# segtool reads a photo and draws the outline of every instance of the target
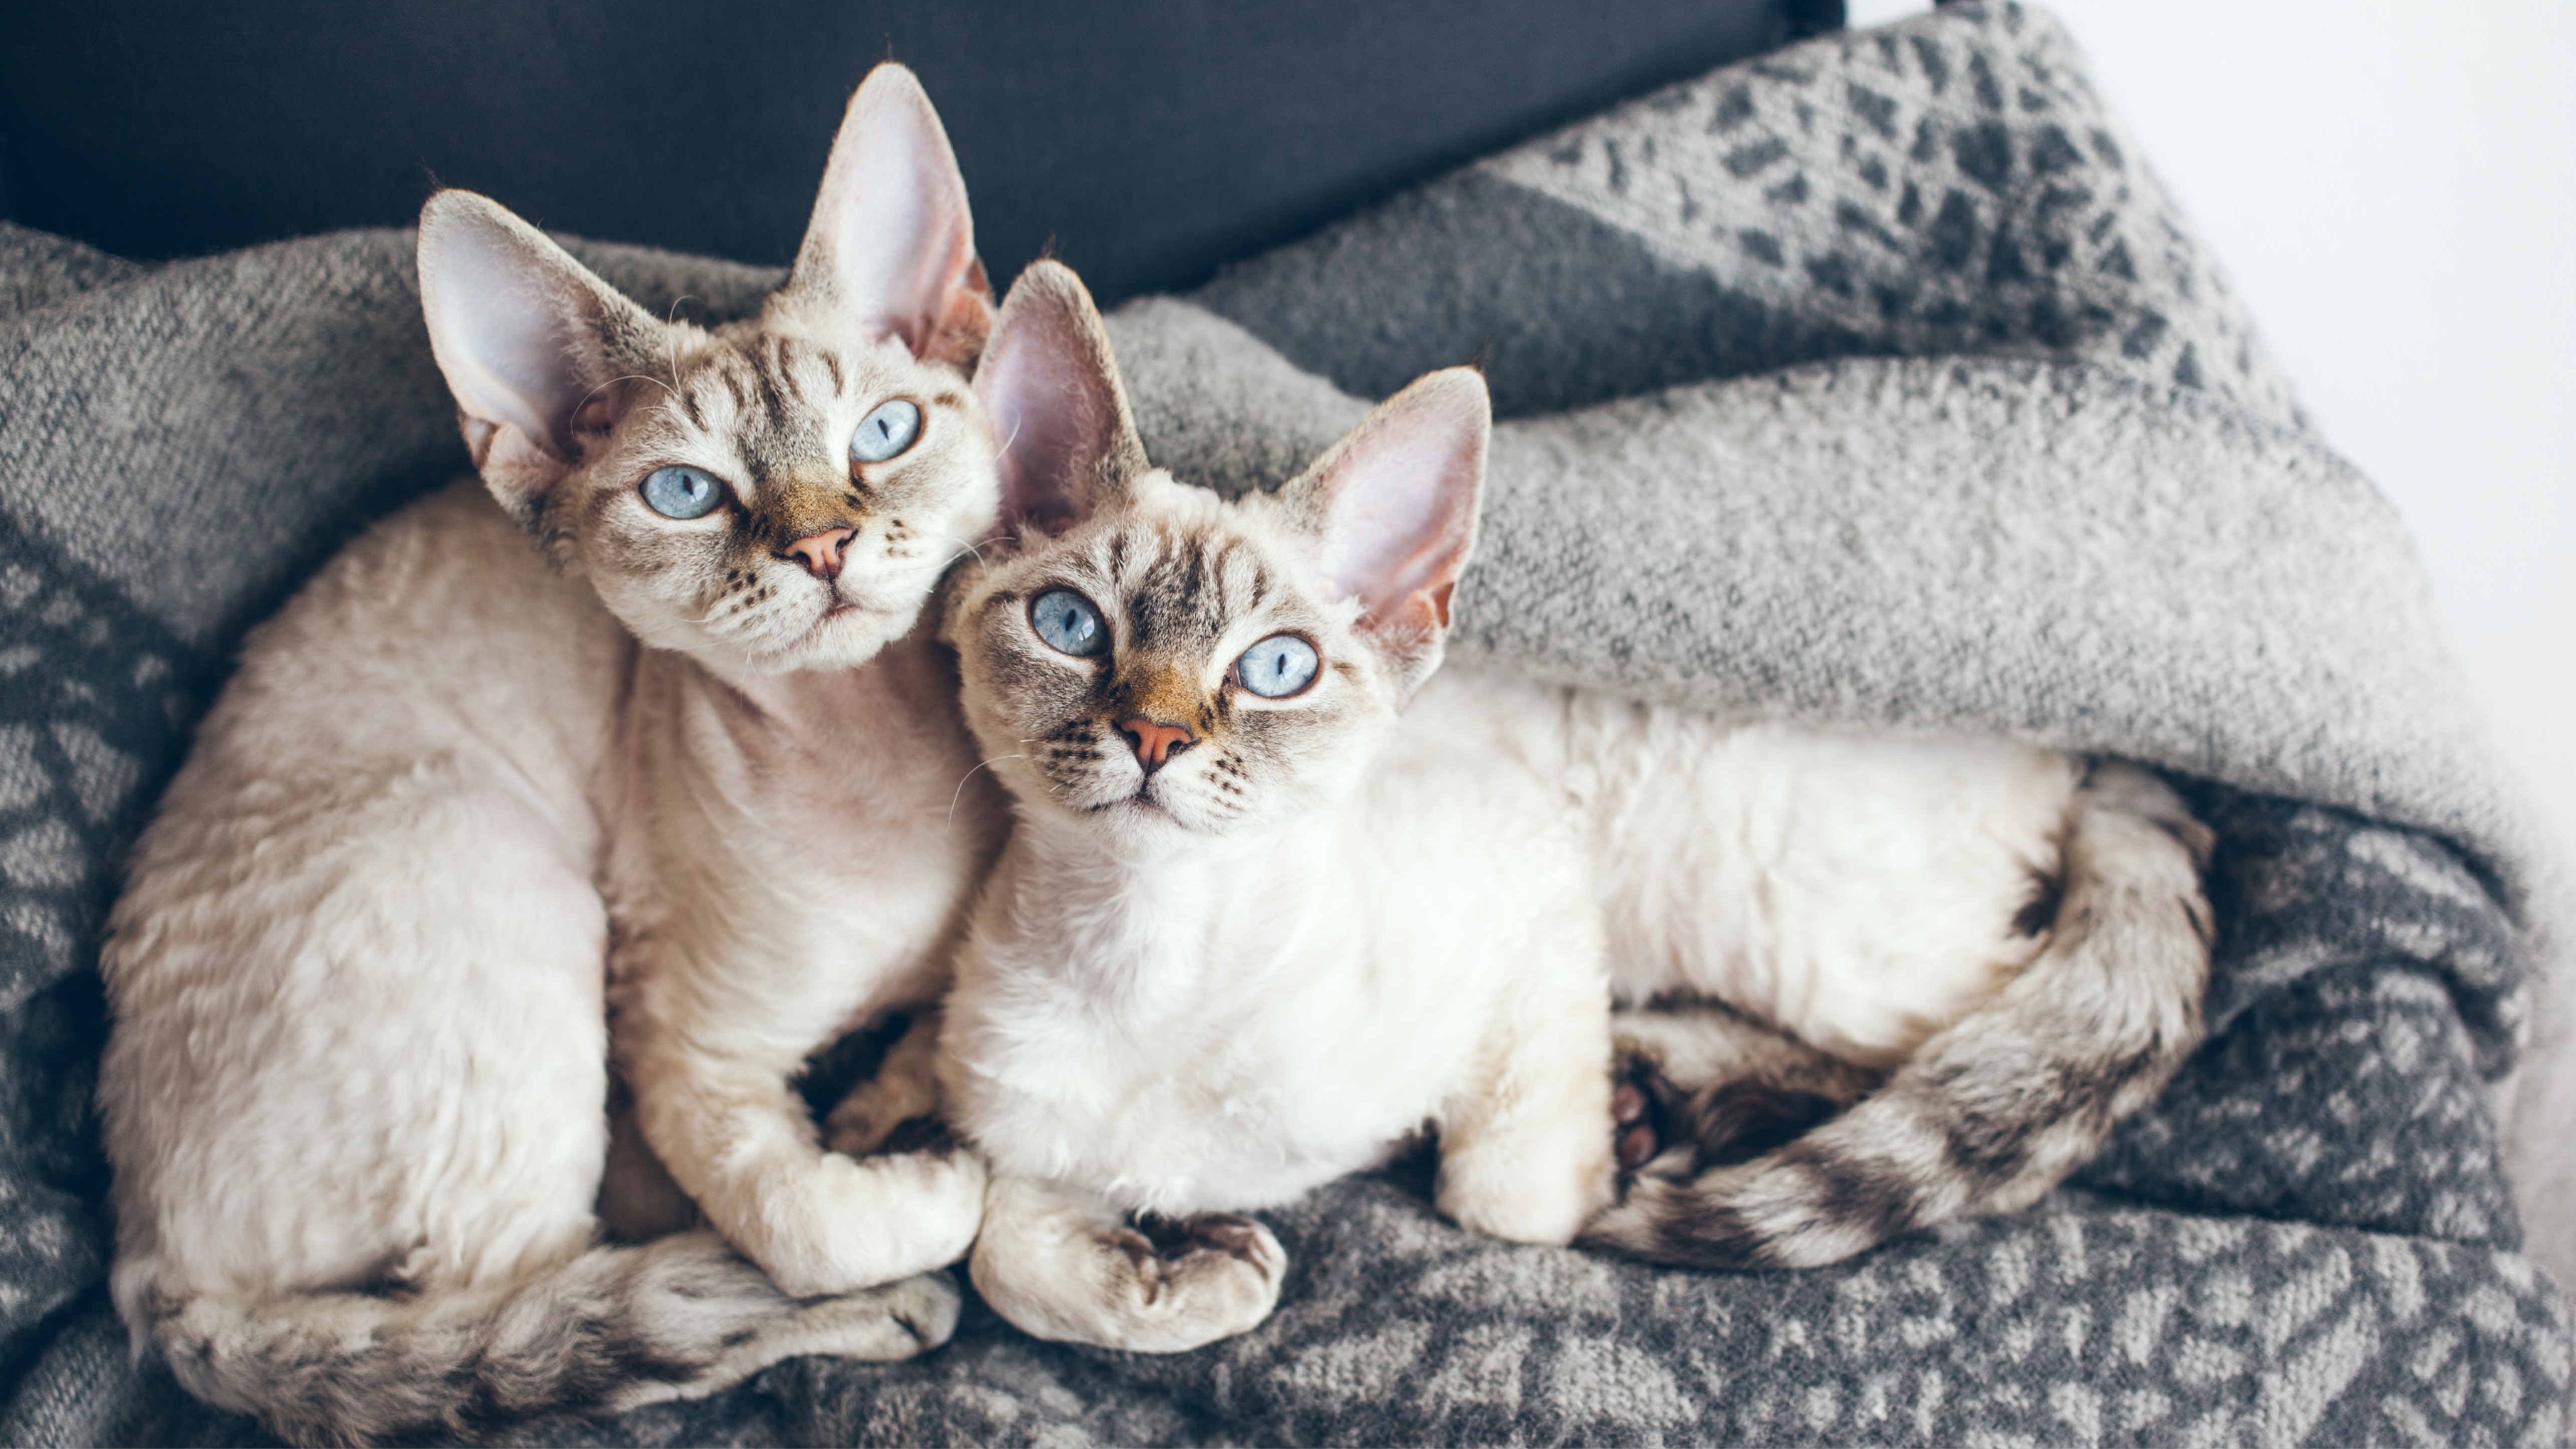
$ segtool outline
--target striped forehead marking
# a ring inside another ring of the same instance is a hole
[[[1203,526],[1178,526],[1150,519],[1115,532],[1107,543],[1106,569],[1139,646],[1164,651],[1211,647],[1233,626],[1262,608],[1280,589],[1280,582],[1258,549],[1230,530]]]
[[[815,466],[842,471],[823,435],[818,408],[842,395],[848,375],[835,350],[782,334],[763,333],[740,344],[713,349],[682,377],[676,391],[682,411],[700,431],[725,430],[751,475],[748,481],[757,489],[776,474]],[[720,422],[710,422],[710,410],[724,414]],[[821,396],[828,381],[829,397]]]

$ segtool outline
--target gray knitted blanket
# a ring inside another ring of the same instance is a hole
[[[2568,1300],[2525,1250],[2494,1093],[2531,1036],[2531,982],[2569,940],[2553,875],[2443,656],[2406,537],[2371,487],[2312,436],[2247,319],[2044,15],[1962,4],[1888,30],[1827,38],[1661,92],[1417,190],[1179,298],[1139,301],[1111,319],[1154,455],[1184,475],[1231,488],[1278,480],[1416,372],[1485,354],[1500,414],[1482,556],[1459,595],[1458,655],[1713,708],[1908,729],[1996,733],[2137,757],[2174,772],[2224,839],[2212,886],[2222,925],[2206,1049],[2071,1187],[2025,1213],[1914,1235],[1838,1269],[1758,1275],[1701,1274],[1471,1238],[1430,1211],[1420,1163],[1341,1183],[1272,1218],[1295,1264],[1272,1323],[1194,1355],[1147,1358],[1034,1344],[971,1304],[955,1343],[906,1365],[795,1361],[708,1403],[524,1425],[530,1443],[1688,1441],[1766,1443],[2558,1444],[2567,1435]],[[0,231],[0,1318],[0,1442],[260,1442],[257,1426],[189,1402],[156,1364],[133,1362],[103,1293],[111,1237],[89,1097],[104,1018],[93,953],[118,865],[242,634],[354,529],[465,466],[420,323],[407,234],[356,232],[147,269],[17,228]],[[725,264],[590,244],[580,254],[648,306],[738,316],[776,277]],[[2544,1261],[2571,1262],[2564,1203],[2529,1214]]]

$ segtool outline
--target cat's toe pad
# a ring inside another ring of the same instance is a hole
[[[1663,1079],[1654,1058],[1623,1043],[1615,1071],[1616,1086],[1612,1098],[1612,1131],[1614,1155],[1621,1174],[1633,1174],[1644,1170],[1662,1153],[1672,1138],[1666,1101],[1672,1086]]]
[[[1613,1102],[1615,1157],[1622,1172],[1637,1172],[1656,1156],[1660,1146],[1660,1134],[1653,1119],[1652,1102],[1643,1091],[1631,1084],[1622,1084],[1615,1092]]]

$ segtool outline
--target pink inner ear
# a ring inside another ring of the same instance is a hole
[[[871,335],[900,337],[919,357],[946,356],[956,338],[969,333],[977,344],[990,321],[989,288],[974,250],[971,215],[961,175],[940,123],[917,81],[900,66],[880,65],[854,95],[829,162],[813,218],[790,285],[792,291],[821,295],[849,326]]]
[[[1008,529],[1024,523],[1057,534],[1076,523],[1098,504],[1097,490],[1115,481],[1102,476],[1103,464],[1119,451],[1125,422],[1111,360],[1089,300],[1068,270],[1042,261],[1022,277],[1006,303],[972,383],[993,427],[1003,485],[1002,527]]]
[[[1390,441],[1366,459],[1362,470],[1336,494],[1327,546],[1327,574],[1344,594],[1361,596],[1373,614],[1434,585],[1457,566],[1466,523],[1450,485],[1458,461],[1446,439],[1405,435]]]
[[[1365,627],[1375,633],[1409,633],[1446,627],[1450,592],[1471,551],[1488,424],[1483,384],[1473,374],[1457,370],[1428,377],[1379,409],[1327,464],[1319,485],[1325,504],[1322,572],[1339,594],[1361,600]]]
[[[583,345],[584,333],[598,327],[604,288],[525,224],[483,198],[452,192],[435,199],[424,212],[420,260],[424,307],[436,357],[467,417],[511,427],[563,458],[574,456],[574,413],[593,393],[584,362],[597,348]]]
[[[1002,517],[1006,524],[1029,523],[1049,533],[1061,533],[1087,511],[1076,474],[1083,456],[1097,454],[1096,440],[1104,430],[1092,400],[1064,374],[1069,361],[1047,357],[1049,350],[1023,332],[1000,336],[979,367],[974,384],[994,427],[1003,485]]]

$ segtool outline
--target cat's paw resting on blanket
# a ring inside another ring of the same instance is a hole
[[[1285,1273],[1287,1257],[1267,1226],[1233,1214],[1203,1214],[1180,1220],[1139,1214],[1132,1226],[1102,1208],[1097,1195],[1022,1179],[996,1178],[987,1200],[983,1230],[969,1263],[973,1280],[990,1305],[1008,1321],[1037,1337],[1142,1352],[1182,1352],[1249,1331],[1273,1312]]]
[[[1614,1018],[1613,1133],[1624,1193],[1633,1174],[1682,1178],[1708,1167],[1749,1160],[1795,1139],[1853,1104],[1879,1084],[1884,1075],[1842,1062],[1714,1002],[1689,1002],[1619,1012]]]

